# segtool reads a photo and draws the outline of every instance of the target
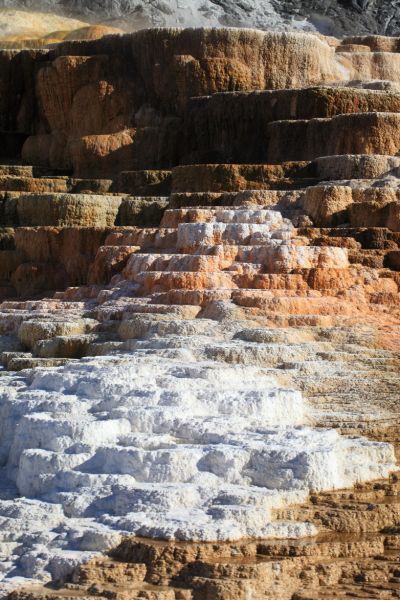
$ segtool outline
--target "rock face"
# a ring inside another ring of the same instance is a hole
[[[322,31],[321,33],[339,35],[345,33],[354,36],[355,29],[360,33],[377,33],[391,35],[397,35],[399,31],[399,19],[397,3],[384,0],[280,0],[257,0],[251,3],[245,2],[238,3],[231,0],[182,1],[178,3],[168,0],[161,3],[153,0],[147,1],[99,0],[95,6],[88,0],[2,0],[1,6],[26,7],[59,12],[91,19],[97,22],[102,19],[112,20],[122,27],[134,29],[143,27],[168,26],[194,27],[207,26],[224,26],[257,27],[263,29],[275,29],[296,28]]]
[[[270,34],[248,30],[149,30],[122,37],[110,36],[98,41],[75,44],[64,42],[51,51],[18,55],[4,51],[0,56],[5,62],[3,87],[8,84],[11,70],[21,81],[18,91],[8,93],[9,103],[2,112],[7,128],[30,136],[22,148],[23,159],[27,162],[57,169],[72,170],[76,176],[110,176],[122,170],[170,167],[178,162],[181,155],[189,152],[182,145],[182,139],[188,138],[193,124],[184,120],[190,96],[205,96],[220,91],[243,91],[286,87],[290,88],[343,79],[345,70],[334,49],[316,36],[308,37],[303,34]],[[281,118],[271,115],[271,121]]]
[[[7,89],[5,104],[0,112],[3,134],[28,137],[22,146],[22,157],[26,162],[71,172],[78,177],[113,177],[122,170],[166,169],[183,162],[281,162],[287,160],[306,160],[325,155],[352,153],[397,154],[396,135],[400,72],[396,47],[381,53],[375,38],[365,38],[362,45],[339,44],[331,39],[297,33],[264,33],[252,30],[158,30],[141,31],[127,36],[108,36],[100,40],[79,43],[65,42],[48,51],[17,53],[3,51],[0,55],[3,64],[0,86]],[[351,80],[366,80],[353,88]],[[284,138],[285,153],[278,147]],[[360,137],[359,130],[368,133]]]
[[[239,30],[155,30],[85,42],[67,42],[48,51],[4,52],[0,120],[4,132],[28,136],[22,151],[24,165],[11,156],[0,169],[0,354],[4,368],[0,382],[0,527],[1,593],[11,598],[145,598],[163,600],[304,600],[356,596],[367,599],[392,597],[398,586],[399,563],[398,440],[400,293],[399,126],[400,100],[396,42],[379,37],[343,42],[308,35]],[[355,70],[363,81],[350,82]]]

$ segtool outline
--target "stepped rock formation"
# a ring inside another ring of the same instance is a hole
[[[4,144],[0,172],[0,390],[0,591],[8,599],[95,598],[170,600],[316,600],[322,598],[391,598],[400,596],[400,492],[397,460],[399,445],[400,353],[400,102],[399,39],[373,36],[341,41],[314,35],[227,29],[155,29],[90,41],[62,43],[49,50],[0,51],[0,136]]]

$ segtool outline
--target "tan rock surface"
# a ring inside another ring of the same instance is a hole
[[[109,134],[85,136],[77,140],[73,140],[69,143],[68,150],[71,161],[71,166],[76,177],[84,177],[89,173],[94,177],[106,177],[111,176],[115,173],[117,166],[122,170],[126,170],[133,166],[135,157],[135,137],[136,133],[134,129],[127,129],[117,133]]]
[[[115,224],[121,202],[121,197],[109,196],[58,194],[53,194],[22,194],[15,198],[18,221],[21,226],[90,226],[107,227]]]
[[[206,164],[178,166],[173,169],[172,176],[172,193],[179,193],[188,192],[192,193],[201,192],[212,192],[250,190],[264,189],[275,185],[289,188],[296,185],[296,180],[311,179],[314,173],[312,166],[309,162],[291,162],[280,164],[247,165],[221,164]]]
[[[397,141],[399,124],[399,113],[365,113],[363,114],[349,114],[336,116],[331,119],[312,119],[308,121],[279,121],[269,124],[267,129],[269,139],[268,160],[277,162],[306,160],[312,160],[318,157],[340,154],[383,154],[396,155],[399,150]]]
[[[373,179],[385,176],[392,175],[396,177],[399,172],[400,164],[400,158],[393,156],[375,155],[343,155],[329,156],[318,158],[314,161],[316,166],[317,176],[324,180],[369,179]]]

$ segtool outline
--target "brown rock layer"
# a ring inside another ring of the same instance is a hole
[[[399,79],[395,53],[385,55],[385,66],[377,67],[357,63],[358,52],[336,53],[334,48],[322,38],[302,34],[274,33],[230,29],[182,31],[165,29],[143,31],[123,36],[107,36],[99,40],[63,43],[49,51],[1,52],[2,70],[0,86],[7,87],[6,101],[0,108],[0,129],[33,135],[24,145],[23,156],[26,161],[71,170],[79,176],[113,175],[120,170],[120,160],[124,169],[141,169],[169,167],[183,161],[251,162],[265,159],[268,155],[269,123],[279,120],[327,117],[350,112],[397,112],[399,101],[395,84],[392,91],[335,88],[299,90],[301,88],[359,78],[370,80],[386,78],[395,83]],[[192,97],[213,95],[218,92],[238,92],[233,95],[192,101]],[[370,52],[372,59],[379,61],[379,55]],[[268,93],[259,90],[280,90]]]

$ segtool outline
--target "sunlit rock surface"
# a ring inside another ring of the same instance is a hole
[[[364,598],[386,598],[398,584],[400,503],[396,458],[399,435],[400,222],[398,137],[400,101],[397,43],[380,37],[339,41],[313,35],[226,29],[186,30],[158,29],[89,41],[65,42],[49,50],[0,52],[0,134],[6,142],[0,173],[0,466],[0,544],[2,593],[13,598],[99,597],[180,600],[316,599],[359,594]]]
[[[8,6],[44,10],[87,19],[97,22],[102,19],[109,23],[113,22],[127,30],[153,26],[174,26],[187,27],[214,26],[257,27],[263,29],[297,29],[312,30],[327,34],[340,36],[347,33],[350,43],[361,43],[353,36],[364,34],[399,35],[399,19],[396,3],[385,0],[375,0],[368,2],[361,0],[290,0],[256,0],[252,3],[245,1],[238,3],[231,0],[179,0],[165,0],[161,2],[154,0],[98,0],[95,5],[89,0],[2,0],[0,6]]]
[[[94,40],[110,34],[122,33],[121,29],[106,25],[93,25],[81,19],[68,18],[62,14],[57,14],[48,6],[36,11],[27,9],[21,10],[16,10],[16,3],[10,3],[9,7],[4,8],[4,1],[0,6],[0,49],[36,49],[49,47],[65,40]]]

